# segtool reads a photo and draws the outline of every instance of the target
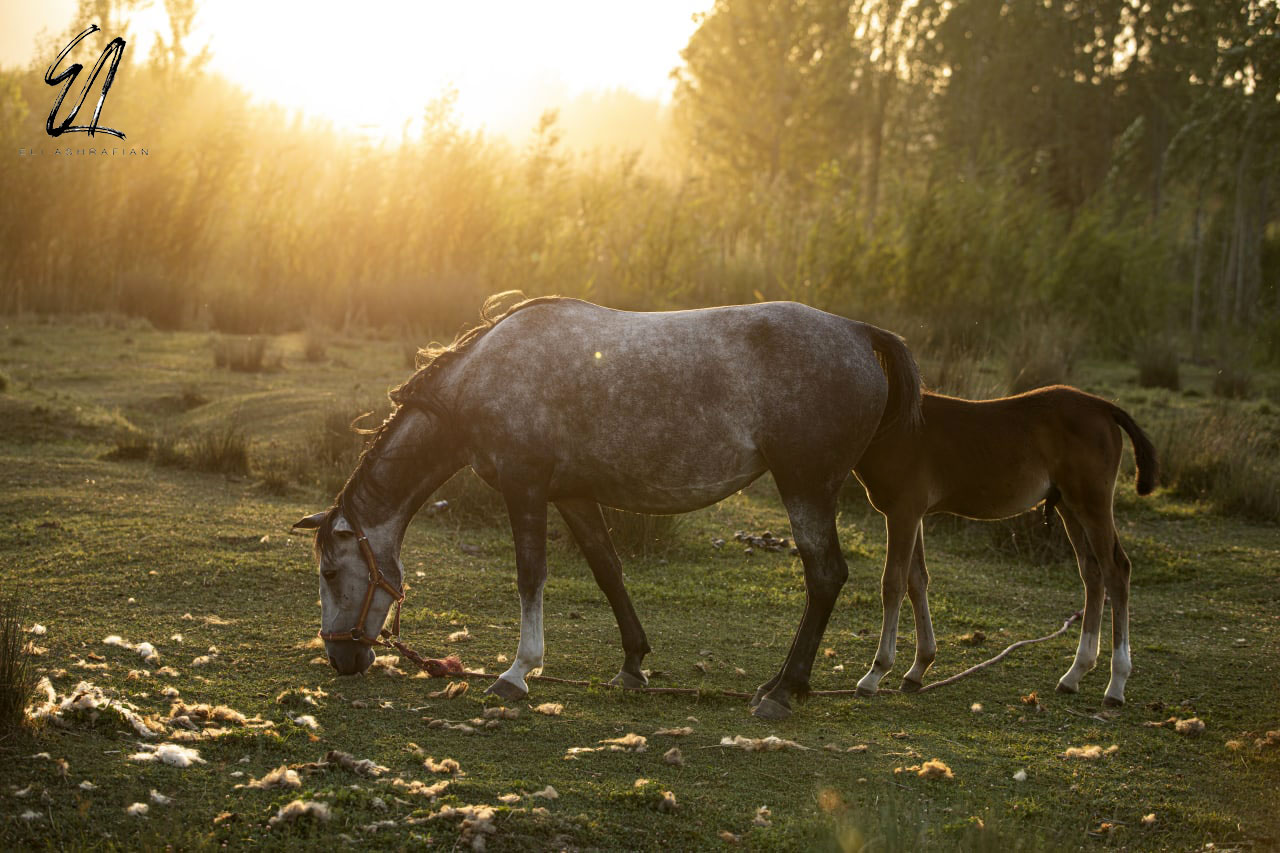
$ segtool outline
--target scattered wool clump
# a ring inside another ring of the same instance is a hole
[[[327,698],[329,694],[319,687],[313,690],[305,687],[284,689],[276,698],[276,704],[292,706],[307,706],[320,707],[320,699]]]
[[[399,778],[394,778],[387,781],[397,789],[408,795],[423,796],[433,800],[442,794],[451,784],[451,780],[444,780],[428,785],[420,780],[412,780],[408,782]]]
[[[378,764],[369,759],[356,759],[348,753],[336,750],[332,750],[324,756],[321,764],[334,764],[357,774],[376,778],[387,772],[389,768]]]
[[[915,772],[918,777],[928,779],[944,779],[951,780],[955,778],[951,770],[945,763],[938,759],[931,759],[922,764],[895,768],[894,775],[900,775],[904,773]]]
[[[438,691],[434,691],[428,694],[428,698],[436,698],[453,699],[466,694],[469,688],[469,684],[464,681],[457,681],[449,683],[444,689]]]
[[[153,645],[148,642],[142,642],[135,647],[135,651],[143,658],[146,663],[152,663],[159,659],[159,654]]]
[[[730,737],[726,736],[722,737],[720,745],[740,748],[749,751],[775,751],[788,748],[804,750],[810,750],[811,748],[803,746],[796,742],[772,736],[757,739],[738,735]]]
[[[519,717],[520,712],[520,708],[508,708],[497,706],[484,709],[483,716],[486,719],[515,719]]]
[[[180,643],[180,644],[184,642],[184,635],[180,633],[176,633],[170,636],[170,640],[173,642]]]
[[[314,730],[320,730],[320,725],[316,719],[311,714],[306,714],[293,717],[291,715],[290,720],[297,725],[305,727]]]
[[[473,851],[484,851],[486,847],[485,836],[496,834],[498,828],[492,823],[495,811],[492,806],[482,805],[461,805],[459,806],[446,806],[439,811],[421,819],[409,819],[415,822],[461,818],[459,841],[470,844]]]
[[[42,656],[48,653],[48,648],[36,645],[34,641],[29,641],[23,645],[22,650],[23,653],[34,657]]]
[[[1256,749],[1260,750],[1280,746],[1280,730],[1268,730],[1264,737],[1255,739],[1254,744]]]
[[[206,666],[214,662],[215,656],[213,655],[202,655],[195,658],[191,661],[191,666],[196,667],[201,667]]]
[[[429,756],[424,760],[424,766],[429,772],[442,775],[447,774],[456,776],[460,774],[461,770],[460,765],[457,761],[451,758],[445,758],[437,762],[433,757]]]
[[[92,725],[104,714],[113,715],[129,725],[141,737],[156,737],[164,728],[157,723],[141,716],[133,705],[107,696],[103,690],[90,682],[82,681],[69,693],[59,699],[47,677],[42,677],[37,684],[35,692],[43,697],[43,701],[29,707],[24,711],[27,719],[34,721],[46,721],[68,728],[75,720],[86,720]]]
[[[20,815],[20,819],[30,822],[43,819],[44,815],[31,809],[27,809]]]
[[[163,806],[169,805],[173,802],[172,798],[164,795],[155,789],[152,788],[149,795],[152,803]]]
[[[79,669],[94,671],[106,671],[110,669],[109,663],[105,662],[89,662],[81,658],[75,661],[72,666]]]
[[[739,844],[741,841],[741,836],[733,833],[728,830],[720,830],[718,833],[718,837],[727,844]]]
[[[765,804],[758,808],[752,823],[757,826],[766,827],[771,826],[771,812]]]
[[[973,702],[970,708],[971,712],[978,714],[983,713],[985,707],[979,702]]]
[[[669,765],[680,766],[684,766],[684,759],[679,747],[674,747],[663,754],[663,761]]]
[[[128,760],[138,762],[152,762],[159,761],[165,764],[181,768],[187,768],[196,763],[202,764],[207,763],[200,756],[198,750],[182,746],[175,743],[162,743],[154,746],[148,745],[142,745],[144,750],[128,756]]]
[[[172,704],[170,711],[170,720],[185,718],[189,721],[203,723],[230,723],[238,725],[246,725],[249,721],[241,712],[223,705],[213,706],[203,703],[189,705],[180,701]]]
[[[676,811],[679,807],[677,803],[675,795],[672,791],[661,791],[661,799],[656,806],[660,812],[668,813]]]
[[[120,635],[109,635],[102,640],[103,644],[117,647],[132,651],[136,649],[134,646],[126,641]]]
[[[78,787],[82,790],[87,791],[91,791],[96,790],[98,786],[90,780],[86,779],[79,783]]]
[[[275,816],[269,819],[268,824],[273,828],[280,825],[290,823],[305,818],[326,822],[331,818],[330,806],[322,802],[298,799],[290,802],[280,808]]]
[[[136,817],[146,817],[149,810],[149,806],[146,803],[136,802],[126,808],[126,813],[131,816]]]
[[[694,732],[694,728],[685,726],[687,727],[669,728],[658,729],[653,736],[671,736],[676,737],[692,735]]]
[[[400,676],[406,673],[396,665],[400,662],[399,657],[393,654],[376,656],[370,667],[370,671],[381,671],[390,676]]]
[[[177,687],[167,686],[160,691],[160,695],[164,698],[171,700],[179,699],[180,693]]]
[[[1156,817],[1155,813],[1150,813],[1143,816],[1141,822],[1143,826],[1150,826],[1154,825],[1156,821]]]
[[[547,702],[536,706],[532,706],[531,710],[536,713],[551,716],[557,716],[561,715],[564,709],[564,705],[560,703]]]
[[[1061,758],[1078,758],[1086,760],[1095,760],[1104,756],[1109,756],[1119,751],[1119,746],[1114,744],[1105,749],[1097,745],[1086,745],[1082,747],[1070,747],[1058,756]]]
[[[469,642],[472,638],[468,629],[464,627],[462,630],[451,633],[446,640],[447,643],[458,643]]]
[[[303,785],[297,772],[286,765],[282,765],[258,779],[252,779],[245,785],[237,785],[236,788],[267,789],[281,788],[296,789]]]
[[[599,743],[606,745],[610,751],[637,752],[644,752],[647,748],[647,738],[643,736],[633,733],[629,733],[621,737],[601,740]]]
[[[513,805],[519,802],[522,798],[519,794],[510,793],[497,796],[498,801],[506,805]]]
[[[166,665],[155,670],[154,675],[162,675],[175,678],[179,676],[179,671],[170,666]]]
[[[558,799],[559,795],[556,789],[552,786],[548,784],[545,788],[539,791],[530,793],[528,797],[550,800]]]
[[[47,633],[47,627],[39,623],[34,623],[26,632],[36,635],[43,635]]]
[[[1018,782],[1024,782],[1028,779],[1028,775],[1025,769],[1020,769],[1016,771],[1012,778]]]
[[[1202,733],[1205,728],[1205,723],[1198,718],[1193,717],[1186,719],[1178,720],[1175,724],[1175,731],[1180,734],[1190,737],[1195,737]]]
[[[604,750],[604,747],[571,747],[566,750],[565,760],[576,760],[577,756],[581,754],[599,752]]]

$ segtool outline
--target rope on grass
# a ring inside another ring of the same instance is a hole
[[[595,686],[648,694],[692,696],[711,695],[751,699],[755,693],[722,689],[712,689],[668,687],[653,687],[631,688],[606,682],[602,683],[538,675],[528,676],[529,680],[584,688]],[[452,677],[470,679],[493,679],[493,674],[465,670],[457,655],[441,659],[425,659],[397,639],[390,643],[405,657],[417,665],[432,677]],[[1053,633],[1041,637],[1016,641],[993,657],[945,679],[925,685],[916,693],[922,693],[957,682],[999,662],[1018,648],[1054,639],[1065,634],[1082,615],[1082,611],[1076,611]],[[813,697],[849,696],[858,694],[857,689],[811,690],[807,695]],[[898,693],[902,691],[882,687],[877,693]]]

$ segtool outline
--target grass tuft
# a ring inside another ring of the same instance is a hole
[[[1172,342],[1164,339],[1151,339],[1139,346],[1135,353],[1135,359],[1138,369],[1138,385],[1144,388],[1162,388],[1174,391],[1181,389],[1178,353]]]
[[[223,336],[215,340],[213,347],[215,367],[225,368],[234,372],[255,373],[281,370],[283,366],[283,360],[279,353],[268,348],[266,339],[258,336],[240,337]]]
[[[37,676],[31,661],[31,656],[25,649],[27,641],[23,627],[24,609],[16,596],[12,594],[0,601],[0,742],[6,740],[21,728],[25,719],[24,712],[36,686]]]
[[[197,435],[190,444],[188,458],[192,468],[199,471],[232,475],[245,475],[249,473],[250,464],[248,440],[243,430],[239,427],[236,419],[232,417],[224,427],[208,429]]]
[[[1017,394],[1047,386],[1068,383],[1082,343],[1079,331],[1065,324],[1040,325],[1024,324],[1010,338],[1006,355],[1009,394]]]
[[[1183,414],[1167,421],[1157,440],[1163,483],[1180,497],[1207,501],[1221,512],[1261,521],[1280,521],[1280,438],[1273,418],[1259,418],[1241,410],[1223,408],[1212,412]]]

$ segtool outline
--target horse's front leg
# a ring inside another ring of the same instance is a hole
[[[623,582],[622,567],[598,504],[590,500],[558,501],[556,505],[588,563],[597,584],[609,601],[619,628],[624,652],[624,661],[620,671],[610,683],[627,688],[641,688],[648,684],[641,667],[644,656],[651,651],[648,641]]]
[[[517,571],[517,582],[521,606],[521,623],[519,643],[514,662],[486,691],[509,701],[524,699],[528,693],[526,677],[542,669],[544,653],[543,613],[543,590],[547,574],[546,544],[547,505],[545,495],[537,488],[504,491],[514,541]]]
[[[857,684],[857,694],[865,696],[875,695],[880,681],[892,668],[896,657],[897,629],[902,600],[907,590],[909,573],[921,520],[917,514],[895,513],[886,517],[887,545],[886,561],[882,581],[882,631],[877,652],[872,666]]]

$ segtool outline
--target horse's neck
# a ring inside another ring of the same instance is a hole
[[[383,441],[376,454],[361,464],[367,468],[355,480],[349,502],[372,541],[391,542],[398,553],[406,527],[428,498],[462,466],[461,458],[449,436],[440,434],[435,419],[415,411],[403,414]]]

